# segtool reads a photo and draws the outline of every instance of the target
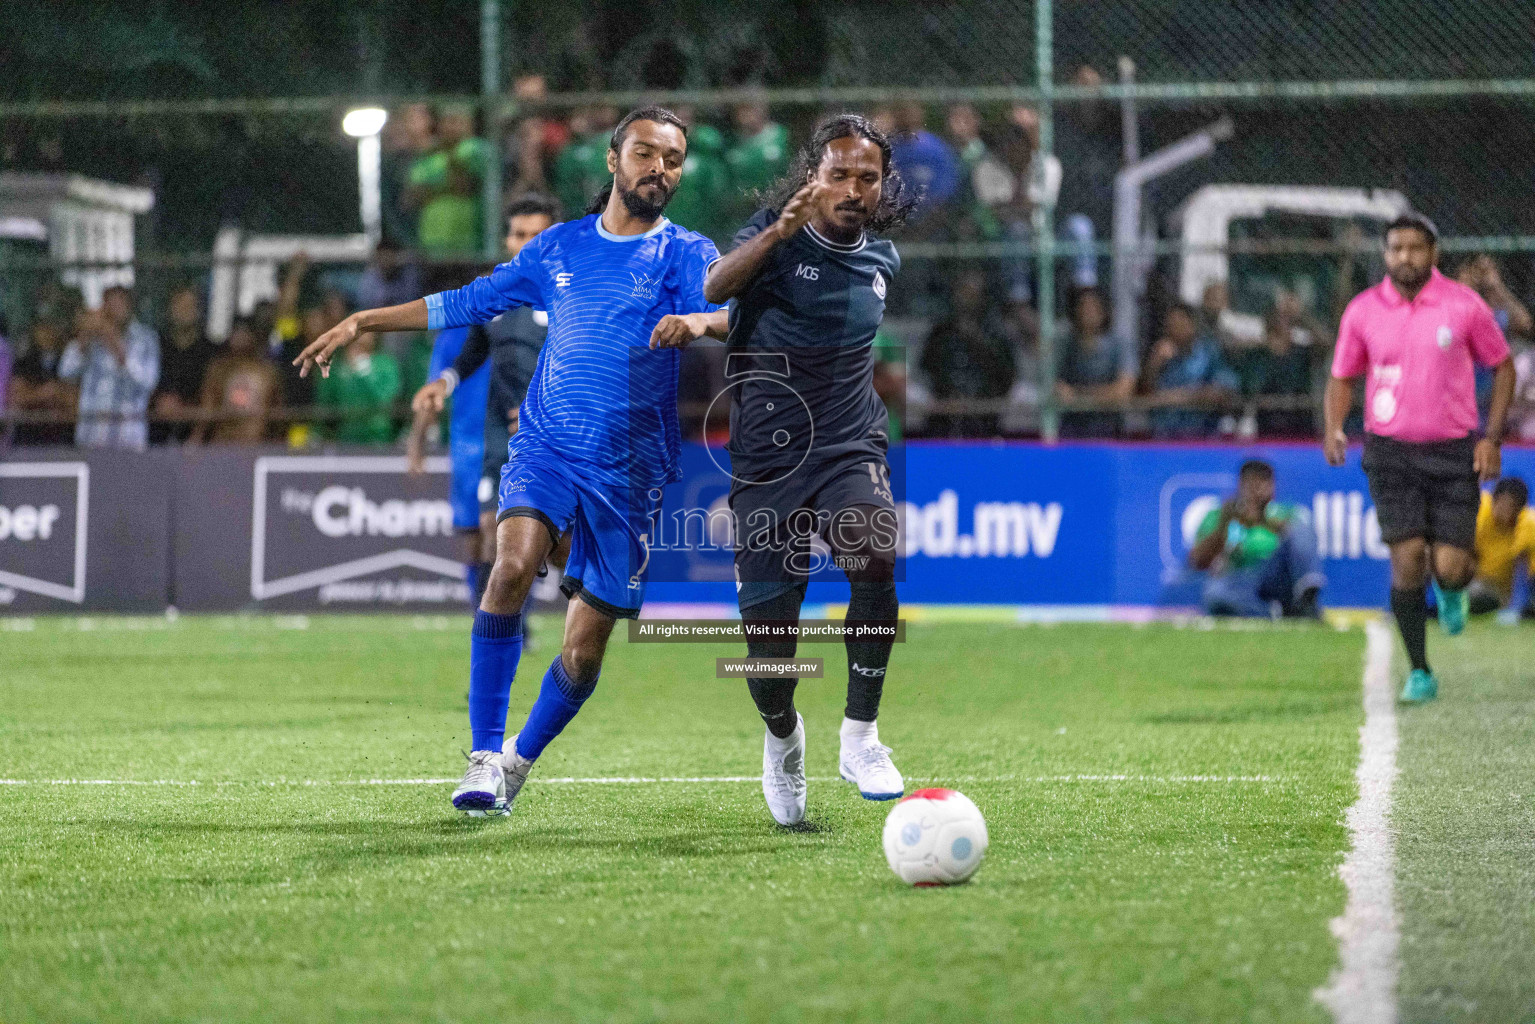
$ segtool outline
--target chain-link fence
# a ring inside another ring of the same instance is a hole
[[[17,364],[45,377],[49,347],[79,333],[73,306],[132,276],[140,317],[167,338],[206,333],[220,346],[240,316],[276,357],[365,297],[450,284],[482,268],[497,245],[483,212],[530,188],[554,194],[572,216],[605,178],[605,135],[623,109],[649,97],[679,108],[694,124],[689,165],[669,215],[725,243],[823,113],[859,109],[898,134],[896,166],[927,190],[925,209],[897,238],[904,266],[888,297],[882,349],[904,365],[906,436],[1024,436],[1309,435],[1338,317],[1348,297],[1379,278],[1379,229],[1409,207],[1429,214],[1443,233],[1441,267],[1478,288],[1517,342],[1532,333],[1525,304],[1535,298],[1535,171],[1535,17],[1497,0],[1204,3],[1184,0],[926,5],[893,1],[764,9],[745,2],[599,5],[601,10],[484,4],[500,21],[463,17],[412,56],[379,6],[363,4],[346,52],[373,71],[374,96],[310,95],[249,97],[0,100],[0,300]],[[377,102],[392,112],[381,136],[378,233],[405,247],[380,268],[359,215],[359,150],[339,129],[348,108]],[[497,90],[474,95],[472,76],[450,83],[456,95],[390,99],[377,51],[411,72],[404,85],[441,86],[424,70],[433,46],[478,55],[487,24]],[[397,433],[409,393],[427,372],[429,338],[393,337],[381,347],[399,364],[399,386],[387,401]],[[279,423],[347,418],[312,407],[313,394],[277,387],[267,429],[304,443],[336,429],[290,430]],[[13,385],[9,419],[68,419],[70,394]],[[160,410],[184,420],[237,416],[205,403],[200,384]],[[425,209],[447,197],[460,234],[423,236]],[[197,332],[174,324],[173,293],[189,285],[198,293]],[[282,303],[285,267],[301,251],[313,264]],[[691,354],[691,370],[707,376],[719,359]]]

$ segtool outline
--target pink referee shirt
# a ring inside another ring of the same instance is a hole
[[[1389,278],[1353,298],[1341,319],[1332,369],[1333,377],[1352,378],[1368,371],[1365,401],[1365,425],[1367,432],[1410,442],[1427,442],[1463,438],[1479,429],[1479,418],[1475,397],[1474,362],[1493,367],[1509,356],[1509,347],[1488,306],[1473,289],[1450,280],[1434,268],[1428,281],[1411,303],[1403,299]]]

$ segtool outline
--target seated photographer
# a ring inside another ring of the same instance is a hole
[[[1188,559],[1191,569],[1210,574],[1202,595],[1205,610],[1213,616],[1320,618],[1318,598],[1326,579],[1319,570],[1316,536],[1302,508],[1275,500],[1275,478],[1272,466],[1260,460],[1248,460],[1240,468],[1236,495],[1208,513],[1199,527]]]
[[[1476,526],[1475,547],[1477,570],[1468,592],[1470,614],[1488,614],[1509,606],[1513,598],[1515,570],[1520,561],[1525,562],[1528,594],[1520,613],[1522,618],[1535,618],[1535,511],[1528,507],[1529,491],[1524,481],[1516,477],[1505,477],[1498,482],[1490,495],[1483,493]]]

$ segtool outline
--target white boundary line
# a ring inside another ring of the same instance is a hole
[[[459,783],[458,778],[397,778],[390,779],[310,780],[221,780],[206,782],[199,780],[33,779],[0,779],[0,786],[115,786],[144,787],[251,786],[272,788],[286,787],[379,786],[437,786]],[[1258,784],[1287,782],[1283,778],[1264,775],[1242,776],[1192,775],[1065,774],[1033,777],[1012,775],[948,777],[944,779],[910,779],[914,782],[983,783],[1012,782],[1043,783],[1112,783],[1119,782],[1149,784]],[[701,776],[697,777],[565,777],[531,778],[529,783],[555,785],[707,784],[760,782],[760,776]],[[837,781],[837,777],[812,777],[807,781],[828,782]]]
[[[1394,641],[1387,623],[1377,619],[1366,626],[1367,643],[1363,679],[1365,722],[1360,730],[1361,750],[1357,774],[1359,797],[1346,816],[1353,847],[1339,870],[1349,892],[1343,915],[1330,923],[1340,947],[1340,966],[1314,996],[1330,1010],[1339,1024],[1394,1024],[1399,1019],[1396,991],[1399,969],[1399,923],[1394,904],[1394,834],[1390,822],[1392,787],[1398,772],[1396,758],[1398,743],[1391,664]]]

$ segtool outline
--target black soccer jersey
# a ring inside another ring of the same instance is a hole
[[[799,464],[807,455],[811,459],[832,458],[859,452],[882,457],[888,445],[888,413],[873,387],[873,339],[883,317],[887,290],[900,265],[894,244],[865,233],[857,242],[845,245],[829,241],[808,224],[772,251],[758,274],[730,306],[725,380],[732,396],[729,452],[738,469]],[[734,246],[745,243],[777,219],[777,211],[763,209],[735,235]]]
[[[492,367],[488,391],[488,413],[504,423],[509,410],[519,407],[527,392],[547,333],[548,314],[525,307],[515,307],[489,322],[473,326],[453,366],[461,380],[478,370],[488,356]]]

